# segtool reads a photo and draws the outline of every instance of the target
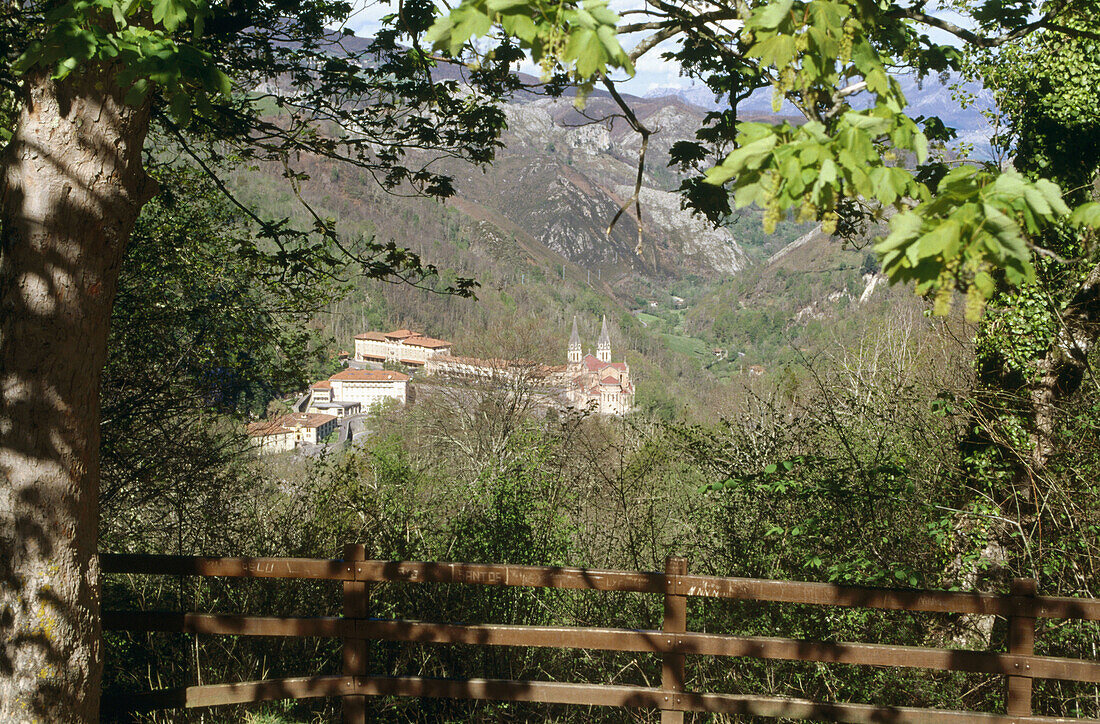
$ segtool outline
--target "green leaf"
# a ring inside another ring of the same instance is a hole
[[[977,288],[984,298],[989,298],[995,292],[995,283],[993,277],[984,270],[975,274],[973,281],[974,286]]]
[[[779,137],[773,134],[758,139],[731,152],[722,165],[734,169],[735,173],[744,168],[758,168],[763,159],[769,156],[779,141]]]
[[[533,20],[529,17],[525,15],[508,15],[501,19],[501,24],[505,31],[525,42],[529,43],[533,43],[537,35],[537,29]]]
[[[488,10],[499,13],[505,13],[514,11],[522,8],[529,11],[531,6],[528,0],[487,0],[486,5]]]
[[[1043,194],[1035,186],[1027,185],[1023,190],[1024,197],[1027,203],[1035,214],[1043,217],[1048,218],[1052,215],[1052,209]]]
[[[169,106],[172,116],[180,126],[185,127],[190,123],[192,111],[190,99],[186,93],[178,92],[172,96]]]
[[[1094,202],[1088,202],[1076,208],[1072,213],[1070,217],[1070,223],[1076,226],[1082,226],[1096,229],[1100,228],[1100,203]]]
[[[922,218],[914,212],[906,211],[894,215],[890,222],[891,233],[884,239],[875,244],[874,250],[881,257],[889,252],[898,250],[916,238],[923,224]]]
[[[872,168],[868,175],[873,188],[873,195],[884,204],[888,205],[893,203],[897,199],[898,195],[895,189],[892,176],[889,169],[885,167]]]
[[[563,58],[574,60],[577,73],[583,78],[589,78],[604,66],[606,55],[601,42],[596,32],[590,28],[581,27],[572,31],[569,35]]]
[[[583,6],[592,16],[598,23],[609,26],[616,26],[620,19],[619,15],[606,6],[608,5],[601,0],[585,0]]]
[[[746,54],[750,57],[760,58],[762,64],[774,66],[778,68],[786,67],[795,57],[797,51],[794,37],[786,35],[776,35],[754,45]]]
[[[144,101],[149,89],[149,84],[147,80],[138,78],[128,90],[124,99],[127,104],[132,105],[139,105]]]
[[[127,26],[127,19],[123,8],[121,4],[117,2],[111,4],[112,17],[120,28]]]
[[[1015,197],[1022,196],[1025,192],[1027,188],[1027,184],[1022,175],[1014,171],[1006,171],[998,176],[993,185],[993,190],[1008,197]]]
[[[929,232],[922,236],[915,246],[917,259],[933,257],[942,255],[945,259],[953,258],[957,253],[960,240],[961,230],[960,225],[952,219],[947,219],[936,226]]]
[[[1019,258],[1025,258],[1029,256],[1028,250],[1019,228],[1011,219],[999,209],[987,202],[982,204],[982,211],[986,218],[982,228],[990,230],[1008,253]]]
[[[1060,187],[1055,183],[1047,179],[1040,179],[1035,182],[1034,186],[1043,196],[1054,214],[1061,216],[1069,215],[1070,210],[1062,197],[1062,193]]]
[[[787,18],[793,6],[793,0],[777,0],[770,3],[762,8],[755,11],[750,20],[751,26],[755,28],[770,29],[777,28],[783,20]]]
[[[918,165],[924,164],[927,159],[928,153],[928,142],[927,138],[923,132],[917,131],[913,137],[913,148]]]

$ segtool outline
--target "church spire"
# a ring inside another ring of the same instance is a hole
[[[606,363],[610,363],[611,353],[611,343],[606,321],[606,316],[603,316],[601,330],[597,345],[597,358]]]
[[[576,314],[573,320],[572,332],[569,340],[567,358],[570,364],[581,362],[582,354],[582,350],[580,338],[578,331]]]

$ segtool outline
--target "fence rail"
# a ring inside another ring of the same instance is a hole
[[[212,706],[284,699],[342,696],[345,723],[366,722],[366,696],[437,697],[660,709],[663,724],[682,723],[684,711],[857,722],[1096,722],[1100,720],[1032,716],[1032,683],[1035,678],[1100,683],[1100,661],[1034,655],[1036,618],[1100,620],[1100,600],[1036,595],[1034,580],[1016,579],[1009,594],[884,589],[815,583],[688,575],[686,558],[668,558],[665,573],[655,573],[485,564],[366,561],[363,546],[348,545],[341,560],[274,558],[215,558],[105,554],[100,557],[103,573],[324,580],[343,581],[343,617],[272,617],[189,613],[105,611],[102,625],[109,630],[140,632],[154,631],[214,635],[340,638],[343,645],[343,676],[325,676],[199,686],[149,692],[105,702],[107,708],[132,709]],[[818,702],[765,696],[697,693],[685,691],[685,657],[689,654],[980,673],[1006,676],[1006,714]],[[774,637],[719,635],[685,631],[687,598],[700,597],[941,613],[996,615],[1009,619],[1007,653],[862,643],[829,643]],[[421,584],[439,583],[647,593],[664,597],[664,618],[662,630],[434,623],[370,619],[370,588],[382,582]],[[477,679],[446,680],[368,676],[367,642],[373,640],[413,643],[581,649],[657,654],[662,658],[661,687]]]

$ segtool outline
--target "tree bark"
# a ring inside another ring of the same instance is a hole
[[[1036,523],[1050,465],[1055,454],[1060,416],[1066,404],[1078,391],[1090,372],[1089,359],[1100,339],[1100,264],[1096,264],[1076,287],[1065,308],[1059,312],[1058,327],[1042,355],[1030,361],[1032,376],[1008,370],[1004,360],[996,357],[982,360],[979,367],[979,398],[989,402],[980,413],[972,417],[973,437],[964,442],[964,452],[971,453],[985,449],[999,450],[1011,466],[1011,477],[1000,490],[999,507],[1004,518],[1014,521],[1025,531]],[[984,570],[981,575],[973,563],[965,567],[961,551],[947,573],[950,579],[967,589],[1004,590],[1013,571],[1011,559],[1022,554],[1020,538],[1013,538],[1011,526],[991,521],[986,545],[980,553]],[[987,645],[992,634],[993,617],[967,615],[960,618],[953,637],[958,646],[976,647]],[[1028,432],[1028,446],[1021,450],[996,428],[1001,414],[1017,419]],[[964,516],[956,526],[956,537],[965,543],[976,521]]]
[[[138,212],[156,190],[142,166],[142,150],[149,124],[149,103],[136,107],[124,105],[110,66],[90,66],[57,83],[42,71],[26,78],[15,135],[0,160],[0,535],[0,722],[97,722],[101,668],[98,567],[96,553],[99,468],[99,386],[120,262]]]
[[[1061,314],[1061,325],[1046,355],[1036,363],[1038,381],[1029,388],[1029,399],[1033,424],[1031,435],[1032,446],[1029,481],[1044,474],[1054,450],[1057,412],[1066,399],[1076,393],[1088,373],[1089,357],[1100,338],[1100,265],[1096,265],[1091,270]]]

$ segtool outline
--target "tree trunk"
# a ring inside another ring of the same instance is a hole
[[[1061,327],[1055,336],[1046,355],[1035,363],[1038,381],[1032,385],[1029,391],[1030,410],[1033,424],[1031,434],[1031,451],[1029,483],[1044,474],[1054,450],[1057,415],[1061,405],[1079,389],[1089,370],[1089,357],[1100,338],[1100,264],[1092,268],[1060,315]]]
[[[973,437],[964,443],[964,452],[968,454],[992,449],[1011,466],[1011,478],[999,489],[1001,514],[1027,532],[1036,524],[1047,481],[1048,468],[1056,451],[1059,418],[1066,403],[1080,388],[1089,371],[1089,357],[1100,340],[1100,265],[1094,266],[1076,288],[1065,307],[1058,312],[1058,328],[1048,341],[1045,353],[1030,361],[1032,375],[1009,370],[1003,359],[994,356],[979,362],[979,398],[988,402],[972,419]],[[1011,525],[990,521],[985,546],[979,553],[981,575],[976,562],[964,563],[965,550],[960,550],[948,572],[949,578],[966,589],[1005,590],[1012,574],[1038,575],[1034,570],[1012,570],[1012,559],[1024,557],[1021,538],[1013,538]],[[988,644],[992,633],[993,617],[969,615],[960,618],[953,636],[956,645],[979,648]],[[1018,423],[1029,432],[1027,446],[1015,445],[1008,435],[997,429],[1002,415]],[[979,520],[963,515],[956,527],[956,538],[965,544]]]
[[[149,123],[149,106],[127,107],[113,81],[113,67],[93,66],[58,83],[43,72],[27,77],[15,134],[0,161],[0,477],[0,722],[97,722],[101,669],[98,568],[96,555],[99,446],[99,387],[120,261],[140,208],[155,193],[155,185],[142,169],[142,149]]]

